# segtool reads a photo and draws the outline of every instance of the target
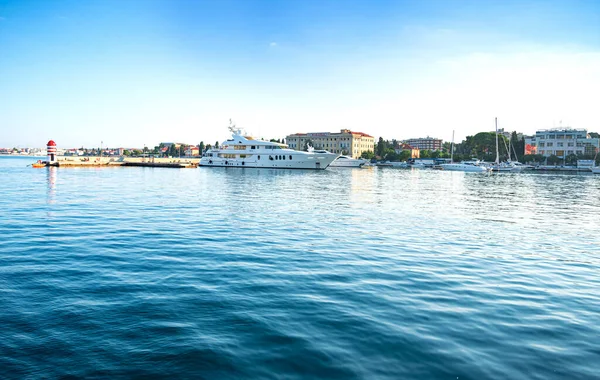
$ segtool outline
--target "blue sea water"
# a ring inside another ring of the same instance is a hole
[[[332,168],[324,171],[300,171],[222,168],[175,169],[145,168],[72,168],[30,169],[32,158],[0,158],[0,379],[85,378],[151,378],[416,379],[599,379],[600,369],[600,176],[514,174],[492,175],[421,170]]]

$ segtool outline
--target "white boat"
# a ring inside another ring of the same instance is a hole
[[[332,162],[330,166],[333,167],[360,167],[366,164],[368,160],[362,159],[355,159],[351,157],[342,155]]]
[[[467,161],[463,161],[459,163],[453,163],[454,131],[453,132],[451,147],[451,163],[441,164],[439,165],[439,169],[443,170],[452,171],[475,172],[487,172],[492,169],[482,165],[481,161],[477,160]]]
[[[376,164],[376,166],[383,167],[402,168],[406,168],[410,167],[408,163],[406,162],[398,162],[384,161],[386,162],[381,162]]]
[[[482,165],[477,159],[472,161],[463,161],[459,163],[453,163],[443,164],[439,165],[442,170],[454,171],[473,172],[489,172],[490,168]]]
[[[230,123],[229,130],[232,134],[232,138],[224,142],[217,148],[208,149],[202,156],[200,160],[200,166],[207,167],[226,167],[259,168],[304,169],[324,170],[340,155],[324,151],[316,151],[311,149],[307,152],[290,149],[287,145],[268,141],[256,140],[249,136],[244,136],[240,130],[236,130],[234,125]]]
[[[494,165],[492,167],[492,171],[497,172],[519,172],[523,170],[523,165],[518,162],[511,162],[511,145],[509,140],[509,146],[506,146],[506,142],[503,140],[507,149],[508,153],[508,161],[501,163],[499,159],[498,133],[497,119],[495,117],[496,139],[496,157]]]
[[[589,169],[591,170],[593,174],[600,174],[600,166],[595,166]]]

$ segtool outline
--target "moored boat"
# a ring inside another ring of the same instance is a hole
[[[244,136],[239,129],[235,129],[235,125],[230,124],[229,129],[232,134],[232,138],[224,142],[217,148],[208,149],[201,157],[200,166],[207,167],[275,168],[280,169],[303,169],[324,170],[340,155],[322,150],[315,150],[311,148],[307,152],[290,149],[287,145],[269,141],[257,140],[249,136]]]
[[[343,155],[342,155],[332,162],[330,166],[333,167],[360,167],[366,164],[368,160],[362,159],[355,159],[351,157]]]

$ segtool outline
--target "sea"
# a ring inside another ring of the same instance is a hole
[[[0,162],[0,379],[164,379],[600,379],[600,176],[548,174],[486,174],[386,168],[331,168],[321,171],[221,168],[176,169],[158,168],[31,168],[32,157],[1,157]]]

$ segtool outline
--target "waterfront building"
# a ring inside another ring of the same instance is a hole
[[[185,151],[185,156],[191,157],[192,156],[199,156],[199,147],[197,146],[188,146]]]
[[[420,156],[420,149],[416,147],[410,145],[406,143],[400,143],[398,148],[394,149],[397,154],[399,154],[406,150],[410,151],[410,158],[412,159],[419,158]]]
[[[374,152],[374,137],[362,132],[354,132],[347,129],[343,129],[338,133],[323,132],[305,133],[299,133],[288,135],[285,140],[290,148],[301,151],[306,149],[308,143],[316,149],[323,149],[333,153],[346,155],[355,158],[359,158],[363,152],[369,151]]]
[[[442,151],[442,139],[440,139],[429,137],[424,138],[414,138],[403,141],[409,145],[417,149],[421,150]]]
[[[550,129],[538,130],[535,136],[526,136],[525,141],[526,147],[525,154],[533,154],[528,152],[527,146],[530,146],[529,152],[533,151],[546,157],[554,155],[558,157],[563,158],[571,154],[580,155],[594,155],[600,142],[599,138],[591,138],[586,129],[559,128],[557,129]]]

